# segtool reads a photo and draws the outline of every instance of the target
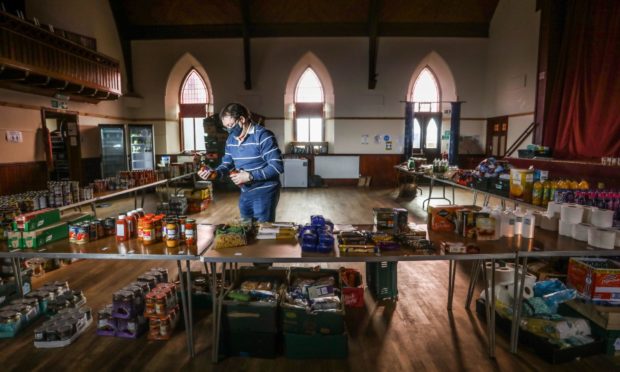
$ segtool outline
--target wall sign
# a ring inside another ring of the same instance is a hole
[[[23,135],[21,131],[6,131],[5,138],[7,142],[16,143],[22,143],[23,141]]]

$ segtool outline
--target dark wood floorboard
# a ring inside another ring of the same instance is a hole
[[[101,371],[135,370],[164,371],[375,371],[603,371],[620,370],[620,362],[602,355],[556,366],[546,363],[525,347],[521,347],[518,355],[509,354],[508,336],[498,333],[496,359],[488,359],[484,325],[477,320],[475,313],[466,311],[463,306],[468,282],[469,266],[459,264],[453,313],[446,311],[447,276],[447,262],[398,263],[399,302],[376,304],[366,292],[366,308],[348,310],[347,319],[350,352],[347,360],[305,360],[228,358],[215,365],[211,364],[211,316],[209,311],[195,311],[196,357],[191,361],[186,352],[185,335],[181,321],[170,341],[149,342],[145,339],[129,340],[96,336],[93,325],[72,345],[63,349],[41,350],[34,348],[32,331],[36,326],[31,326],[13,340],[0,340],[0,371],[54,371],[58,370]],[[412,221],[421,222],[426,217],[420,206],[427,193],[413,201],[396,201],[393,189],[374,190],[351,188],[283,190],[277,212],[279,220],[306,223],[312,214],[323,214],[337,223],[373,223],[372,207],[407,207]],[[35,287],[52,280],[69,280],[73,288],[84,290],[90,306],[95,310],[110,302],[112,293],[151,267],[164,266],[176,274],[176,262],[83,260],[33,280]],[[216,200],[200,219],[204,222],[226,221],[237,215],[237,194],[216,194]],[[100,215],[113,214],[133,206],[133,200],[123,200],[101,209]],[[471,195],[458,191],[457,198],[460,203],[471,203]],[[147,208],[153,208],[156,198],[152,194],[147,200]],[[348,265],[364,270],[361,263]],[[199,271],[202,265],[195,263],[192,268]],[[325,267],[335,267],[339,265],[321,264]]]

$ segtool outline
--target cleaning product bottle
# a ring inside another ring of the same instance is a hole
[[[521,234],[523,238],[527,238],[530,239],[534,237],[535,225],[535,218],[536,218],[532,210],[527,210],[526,214],[523,217],[522,230]]]
[[[501,207],[497,205],[490,214],[491,219],[494,221],[495,225],[495,229],[494,240],[501,238],[502,234],[501,226],[502,222],[502,214]]]
[[[515,230],[515,215],[511,209],[507,209],[502,213],[501,222],[501,232],[502,236],[510,238],[514,236]]]
[[[521,235],[522,231],[523,220],[524,214],[520,206],[517,206],[514,213],[515,217],[514,232],[515,235]]]
[[[532,204],[538,206],[542,205],[543,201],[543,196],[544,188],[543,183],[540,179],[534,183],[533,187],[532,196]]]

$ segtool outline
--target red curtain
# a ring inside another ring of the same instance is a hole
[[[600,161],[601,156],[620,156],[620,0],[567,0],[566,5],[566,15],[556,71],[548,99],[543,138],[544,144],[553,148],[555,157],[562,159],[588,159]]]

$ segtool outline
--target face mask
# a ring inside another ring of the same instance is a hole
[[[237,137],[240,136],[243,130],[243,129],[240,123],[238,121],[230,128],[225,128],[225,129],[228,133],[233,135]]]

